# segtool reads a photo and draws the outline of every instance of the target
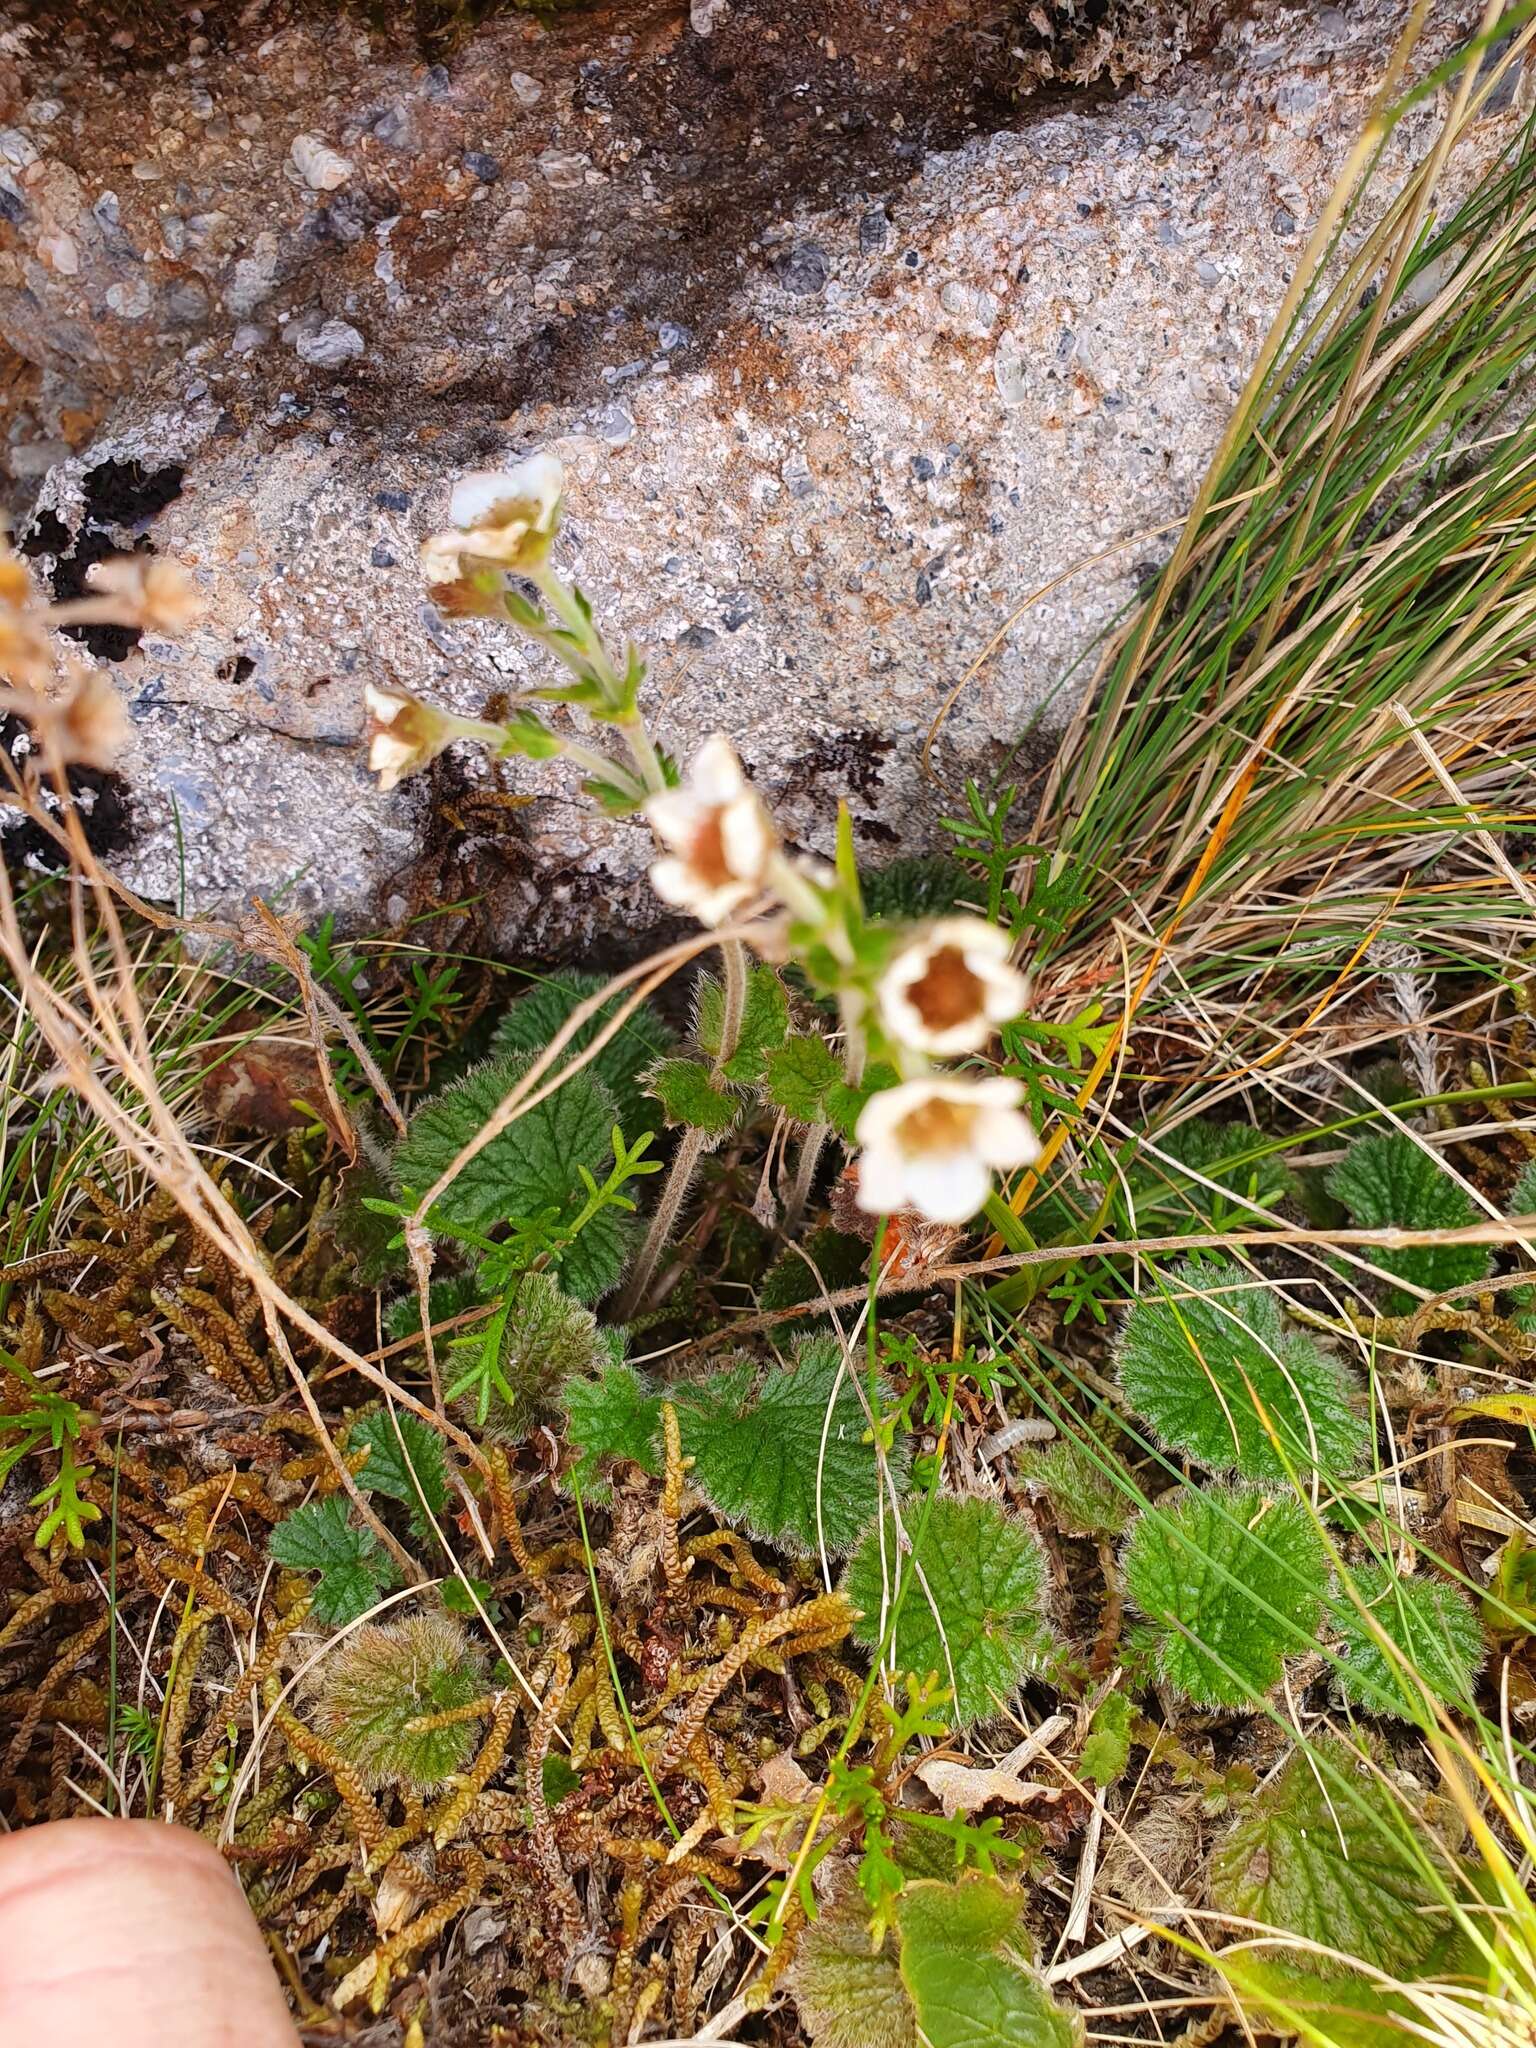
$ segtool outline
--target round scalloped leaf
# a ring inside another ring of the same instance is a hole
[[[1293,1755],[1280,1774],[1258,1793],[1213,1858],[1209,1881],[1210,1901],[1216,1909],[1339,1952],[1392,1975],[1413,1974],[1447,1928],[1447,1913],[1430,1911],[1440,1902],[1419,1836],[1420,1824],[1385,1784],[1378,1769],[1343,1741],[1329,1738]],[[1323,1975],[1338,1976],[1343,1966],[1312,1955],[1309,1963]]]
[[[683,1451],[694,1460],[691,1479],[724,1518],[743,1523],[755,1534],[806,1554],[845,1555],[878,1508],[882,1490],[878,1463],[862,1403],[835,1338],[819,1337],[804,1341],[790,1367],[771,1366],[764,1377],[751,1363],[724,1370],[694,1389],[675,1389]],[[899,1490],[906,1476],[906,1445],[898,1441],[886,1460]]]
[[[1422,1576],[1404,1577],[1385,1564],[1370,1564],[1351,1573],[1354,1589],[1382,1630],[1400,1650],[1418,1679],[1439,1699],[1457,1704],[1468,1703],[1486,1652],[1482,1628],[1470,1601],[1460,1590],[1443,1579]],[[1341,1642],[1341,1659],[1334,1673],[1342,1696],[1370,1711],[1415,1720],[1423,1714],[1420,1689],[1381,1646],[1346,1593],[1339,1598],[1333,1616]]]
[[[604,1086],[586,1069],[569,1076],[554,1093],[520,1115],[466,1164],[435,1205],[435,1212],[446,1225],[482,1233],[515,1219],[526,1222],[551,1213],[557,1226],[574,1221],[589,1199],[580,1171],[583,1167],[601,1184],[612,1165],[613,1100]],[[479,1065],[416,1112],[393,1160],[396,1181],[419,1197],[428,1190],[491,1117],[530,1061],[520,1055]],[[619,1279],[630,1232],[624,1213],[609,1206],[598,1213],[559,1257],[561,1284],[581,1299],[595,1299]]]
[[[1129,1597],[1160,1630],[1160,1677],[1196,1704],[1207,1707],[1251,1705],[1279,1680],[1286,1656],[1314,1641],[1327,1575],[1323,1544],[1299,1501],[1272,1499],[1253,1488],[1213,1488],[1163,1500],[1139,1516],[1124,1552],[1123,1571]]]
[[[1215,1472],[1234,1472],[1247,1479],[1283,1480],[1290,1470],[1304,1477],[1316,1469],[1338,1478],[1359,1469],[1370,1442],[1370,1424],[1350,1407],[1350,1379],[1340,1362],[1289,1323],[1276,1296],[1234,1264],[1187,1262],[1166,1275],[1163,1294],[1139,1299],[1129,1314],[1118,1349],[1119,1378],[1128,1398],[1165,1443]]]
[[[1357,1225],[1367,1228],[1394,1226],[1415,1231],[1461,1228],[1480,1220],[1466,1191],[1432,1155],[1404,1132],[1392,1131],[1356,1140],[1325,1178],[1328,1192],[1345,1205]],[[1372,1265],[1431,1294],[1474,1283],[1489,1274],[1492,1254],[1488,1245],[1450,1243],[1418,1245],[1394,1249],[1370,1246],[1363,1253]],[[1417,1304],[1418,1296],[1391,1289],[1386,1304],[1389,1314],[1409,1313]]]
[[[951,1716],[962,1726],[1001,1712],[1025,1675],[1042,1667],[1052,1643],[1043,1611],[1048,1583],[1044,1553],[1029,1526],[989,1499],[935,1497],[924,1527],[921,1503],[907,1509],[906,1524],[915,1552],[900,1557],[906,1590],[887,1660],[897,1669],[923,1677],[932,1672],[955,1690]],[[879,1646],[895,1587],[898,1558],[895,1529],[888,1512],[865,1532],[843,1582],[846,1596],[860,1614],[854,1637],[873,1649]]]
[[[991,1877],[974,1875],[952,1882],[924,1880],[908,1884],[895,1900],[894,1915],[901,1937],[900,1976],[911,1998],[921,2039],[932,2048],[1078,2048],[1084,2031],[1082,2018],[1055,2005],[1038,1976],[1024,1965],[1028,1947],[1022,1924],[1023,1900]]]

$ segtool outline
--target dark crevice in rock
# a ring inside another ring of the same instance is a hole
[[[22,540],[24,551],[34,557],[46,554],[54,558],[49,580],[54,598],[63,603],[90,594],[89,569],[97,562],[129,552],[153,553],[143,531],[180,493],[185,470],[177,464],[146,470],[139,463],[108,460],[94,466],[83,478],[84,511],[74,538],[53,511],[42,512]],[[121,661],[143,636],[139,628],[109,624],[63,626],[62,632],[80,642],[98,661]]]
[[[133,822],[127,786],[119,775],[89,767],[77,766],[67,769],[67,781],[88,846],[100,859],[125,850],[133,839]],[[0,834],[7,863],[52,873],[65,872],[70,864],[65,850],[39,823],[9,810]],[[31,737],[26,723],[10,714],[0,718],[0,753],[19,765],[31,752]],[[45,790],[41,799],[51,813],[58,813],[57,798]]]

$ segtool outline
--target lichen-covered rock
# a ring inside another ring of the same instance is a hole
[[[652,653],[647,712],[674,751],[728,729],[794,837],[824,848],[842,795],[868,856],[933,842],[967,775],[1044,758],[1083,681],[1076,658],[1165,552],[1376,83],[1402,0],[1320,10],[1261,1],[1217,32],[1215,7],[1137,5],[1123,20],[1166,25],[1167,60],[1099,68],[1149,85],[1084,109],[1003,104],[1004,75],[985,81],[971,0],[928,0],[901,29],[816,0],[736,0],[700,9],[636,0],[589,15],[495,20],[441,64],[386,50],[354,20],[200,35],[146,79],[80,32],[1,55],[0,150],[0,335],[31,368],[12,426],[18,477],[105,415],[93,441],[28,485],[26,543],[62,589],[112,546],[153,546],[191,566],[209,611],[181,645],[100,636],[135,723],[118,865],[139,888],[201,908],[236,910],[250,893],[357,918],[397,918],[430,901],[480,892],[502,942],[546,947],[653,921],[640,828],[594,822],[558,773],[455,759],[386,798],[369,786],[355,742],[370,676],[428,691],[469,712],[540,672],[540,657],[481,623],[437,619],[414,562],[458,468],[539,445],[564,457],[572,493],[561,551],[611,626]],[[1443,54],[1476,10],[1441,0],[1424,60]],[[1424,105],[1392,137],[1399,158],[1421,145],[1435,109]],[[922,741],[954,688],[958,694],[925,771]],[[1485,123],[1488,156],[1506,138],[1504,115]]]

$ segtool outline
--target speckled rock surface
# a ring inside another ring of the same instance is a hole
[[[871,10],[841,39],[809,0],[763,10],[637,5],[547,31],[520,17],[491,25],[446,63],[381,50],[353,26],[305,27],[169,58],[136,96],[93,49],[0,43],[9,96],[0,143],[0,333],[22,361],[10,457],[29,546],[62,589],[109,546],[152,545],[192,566],[210,609],[185,643],[99,644],[132,709],[129,823],[113,858],[139,888],[201,908],[236,910],[250,892],[374,921],[470,887],[486,893],[499,942],[534,949],[645,929],[644,834],[594,822],[549,769],[514,763],[496,785],[536,799],[509,811],[480,767],[455,760],[386,799],[369,787],[355,744],[366,678],[396,679],[472,711],[538,672],[512,637],[435,618],[414,565],[457,468],[539,445],[563,455],[572,485],[564,554],[610,624],[653,654],[648,710],[664,743],[683,752],[716,727],[730,731],[794,837],[823,848],[843,794],[870,856],[931,844],[966,775],[1043,758],[1082,681],[1076,658],[1166,549],[1377,80],[1399,0],[1334,7],[1170,8],[1162,58],[1102,102],[1007,105],[979,72],[965,5]],[[1069,579],[1021,616],[954,706],[925,777],[918,754],[941,702],[1031,592],[1121,541],[1113,560]],[[1423,58],[1442,55],[1476,10],[1445,0]],[[1423,143],[1427,106],[1394,139],[1400,155]]]

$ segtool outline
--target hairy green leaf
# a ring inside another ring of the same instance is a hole
[[[679,1056],[663,1059],[648,1071],[645,1083],[648,1093],[658,1101],[667,1125],[682,1125],[712,1134],[723,1134],[733,1126],[741,1115],[743,1104],[740,1096],[716,1083],[708,1067],[698,1060]]]
[[[1114,1453],[1100,1445],[1097,1457],[1072,1439],[1064,1437],[1048,1445],[1029,1448],[1016,1455],[1016,1471],[1021,1481],[1032,1490],[1043,1492],[1058,1528],[1066,1535],[1080,1537],[1111,1537],[1121,1535],[1130,1522],[1137,1500],[1129,1484],[1119,1488],[1105,1466],[1114,1461]]]
[[[897,922],[947,917],[965,902],[978,902],[978,885],[968,870],[957,861],[943,854],[930,856],[903,856],[880,868],[859,871],[866,913],[871,917]]]
[[[444,1440],[440,1433],[410,1411],[398,1408],[393,1415],[381,1409],[353,1426],[348,1437],[349,1452],[368,1447],[368,1457],[357,1478],[361,1488],[401,1502],[407,1507],[412,1532],[424,1543],[432,1537],[432,1523],[422,1505],[434,1517],[441,1517],[448,1503]]]
[[[933,1673],[955,1693],[950,1711],[961,1726],[1001,1712],[1026,1673],[1041,1666],[1050,1647],[1050,1633],[1043,1615],[1048,1573],[1043,1553],[1028,1525],[988,1499],[939,1496],[932,1501],[925,1528],[921,1504],[909,1508],[905,1519],[914,1554],[899,1553],[889,1509],[863,1536],[843,1582],[846,1595],[860,1615],[853,1634],[872,1649],[879,1646],[900,1561],[905,1582],[903,1602],[888,1656],[895,1668],[921,1677]]]
[[[401,1781],[421,1793],[432,1789],[466,1764],[479,1740],[472,1720],[424,1729],[412,1725],[482,1699],[486,1689],[484,1659],[458,1622],[445,1613],[429,1611],[380,1624],[359,1627],[327,1657],[316,1682],[316,1720],[321,1731],[371,1788]]]
[[[585,1069],[571,1076],[550,1096],[522,1113],[469,1161],[435,1205],[434,1213],[447,1227],[482,1233],[507,1222],[549,1217],[556,1232],[569,1227],[586,1208],[589,1193],[582,1168],[601,1184],[612,1163],[613,1102],[604,1086]],[[416,1112],[394,1158],[398,1183],[418,1197],[427,1191],[489,1119],[530,1062],[520,1055],[480,1065]],[[560,1274],[569,1291],[587,1300],[614,1286],[621,1272],[628,1233],[620,1211],[604,1207],[560,1255]]]
[[[1404,1577],[1382,1562],[1362,1566],[1350,1574],[1354,1588],[1376,1622],[1407,1660],[1418,1680],[1439,1699],[1460,1705],[1469,1701],[1486,1652],[1482,1628],[1470,1601],[1459,1589],[1442,1579],[1424,1576]],[[1334,1674],[1343,1697],[1376,1713],[1418,1720],[1423,1709],[1420,1688],[1385,1652],[1348,1596],[1340,1595],[1333,1616],[1341,1641],[1341,1660]]]
[[[1313,1339],[1290,1326],[1275,1294],[1234,1264],[1223,1261],[1181,1264],[1162,1280],[1163,1295],[1142,1297],[1130,1311],[1117,1351],[1118,1376],[1130,1402],[1166,1443],[1216,1472],[1234,1471],[1248,1479],[1282,1480],[1288,1471],[1344,1476],[1359,1468],[1369,1447],[1370,1426],[1349,1404],[1350,1382],[1342,1365]]]
[[[782,983],[773,968],[755,962],[749,969],[743,1013],[735,1051],[723,1064],[723,1078],[742,1085],[761,1081],[768,1052],[783,1043],[788,1031],[788,999]],[[724,1011],[723,986],[711,976],[702,976],[698,985],[695,1034],[702,1051],[712,1060],[719,1055]]]
[[[428,1291],[428,1317],[434,1325],[448,1321],[464,1311],[480,1304],[485,1299],[473,1273],[456,1273],[431,1278]],[[418,1294],[413,1286],[410,1291],[393,1299],[384,1312],[384,1330],[390,1339],[397,1341],[420,1335],[422,1324]]]
[[[827,1121],[826,1103],[828,1091],[843,1080],[842,1066],[824,1039],[812,1034],[792,1033],[781,1046],[771,1049],[765,1056],[766,1088],[770,1102],[801,1123],[812,1124]]]
[[[1218,1849],[1210,1873],[1210,1901],[1218,1909],[1322,1945],[1389,1973],[1408,1973],[1423,1962],[1448,1921],[1432,1910],[1438,1897],[1415,1840],[1416,1822],[1382,1780],[1379,1770],[1341,1740],[1328,1738],[1293,1756],[1279,1776],[1263,1787]],[[1314,1957],[1313,1966],[1332,1977],[1343,1967]]]
[[[846,1554],[879,1506],[881,1488],[875,1449],[859,1396],[834,1338],[814,1337],[801,1342],[789,1367],[770,1366],[765,1376],[749,1363],[721,1371],[696,1388],[674,1390],[683,1449],[694,1461],[692,1480],[726,1519],[742,1522],[754,1533],[806,1554]],[[906,1446],[898,1442],[887,1461],[898,1488],[905,1478]]]
[[[1479,1220],[1469,1196],[1433,1156],[1404,1133],[1395,1131],[1358,1139],[1326,1176],[1327,1191],[1347,1207],[1355,1223],[1364,1228],[1396,1227],[1425,1231],[1463,1227]],[[1393,1249],[1369,1247],[1363,1255],[1383,1271],[1433,1294],[1484,1279],[1491,1268],[1491,1248],[1475,1244],[1435,1244]],[[1392,1289],[1386,1304],[1390,1313],[1407,1313],[1416,1305],[1417,1296]]]
[[[397,1583],[398,1571],[371,1531],[349,1523],[347,1497],[340,1493],[302,1505],[273,1528],[268,1544],[273,1560],[289,1568],[320,1573],[311,1612],[317,1624],[335,1628],[353,1622],[375,1605],[381,1592]]]
[[[949,1884],[926,1880],[908,1884],[894,1903],[900,1938],[900,1973],[913,2005],[921,2038],[933,2048],[1075,2048],[1082,2037],[1082,2020],[1054,2004],[1040,1979],[1019,1960],[1026,1947],[1022,1924],[1023,1900],[992,1878],[971,1876]]]
[[[659,1442],[662,1396],[643,1375],[627,1364],[614,1363],[591,1378],[577,1376],[566,1383],[562,1393],[568,1443],[578,1456],[565,1478],[589,1500],[605,1500],[609,1490],[601,1471],[605,1461],[617,1458],[632,1461],[654,1477],[662,1471]]]
[[[1123,1775],[1128,1765],[1130,1750],[1131,1701],[1127,1694],[1116,1691],[1106,1695],[1094,1712],[1079,1764],[1080,1775],[1098,1786],[1111,1786]]]
[[[868,1910],[851,1890],[833,1901],[804,1931],[786,1980],[813,2048],[917,2048],[916,2023],[890,1941],[872,1953],[868,1925]]]
[[[611,1094],[621,1129],[631,1138],[654,1125],[654,1112],[642,1089],[641,1076],[653,1063],[673,1050],[676,1037],[648,1001],[642,1003],[594,1058],[592,1069]],[[497,1024],[491,1045],[496,1056],[541,1052],[580,1004],[599,993],[606,981],[601,975],[566,969],[554,973],[515,1000]],[[624,990],[609,999],[588,1022],[579,1027],[559,1056],[560,1064],[583,1051],[631,997]]]
[[[497,1336],[495,1324],[488,1325],[488,1340],[495,1343],[495,1358],[486,1364],[483,1389],[476,1351],[477,1332],[466,1333],[462,1350],[456,1347],[454,1357],[473,1360],[477,1385],[463,1396],[463,1407],[493,1441],[520,1442],[545,1418],[567,1381],[593,1374],[622,1356],[623,1333],[600,1328],[590,1310],[571,1298],[548,1271],[535,1271],[521,1275],[515,1285]],[[481,1392],[485,1394],[483,1420],[479,1414]]]
[[[1169,1685],[1203,1707],[1251,1705],[1279,1679],[1286,1656],[1313,1641],[1327,1578],[1323,1545],[1299,1501],[1272,1499],[1252,1488],[1212,1488],[1165,1497],[1139,1517],[1124,1552],[1124,1580],[1131,1599],[1162,1632],[1159,1670]]]
[[[1195,1118],[1167,1131],[1152,1135],[1158,1150],[1192,1172],[1185,1174],[1146,1153],[1132,1167],[1132,1187],[1141,1210],[1143,1192],[1160,1206],[1178,1205],[1187,1216],[1210,1217],[1214,1199],[1211,1190],[1191,1177],[1194,1172],[1257,1207],[1269,1209],[1295,1192],[1295,1179],[1279,1155],[1271,1152],[1248,1158],[1267,1143],[1265,1134],[1249,1124]]]

